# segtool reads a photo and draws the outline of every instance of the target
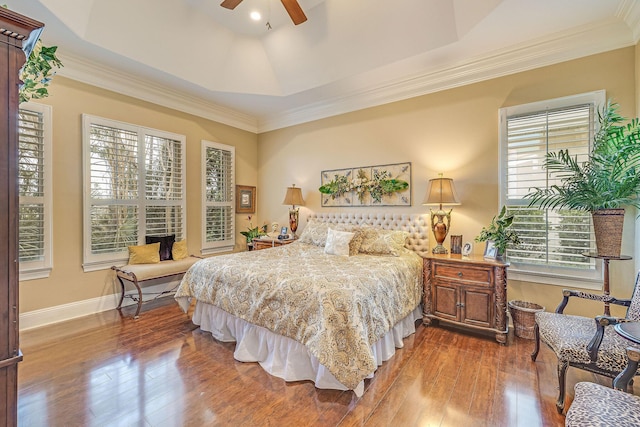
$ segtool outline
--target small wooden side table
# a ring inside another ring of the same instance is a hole
[[[487,260],[478,256],[465,257],[453,254],[429,254],[423,261],[424,290],[423,295],[423,323],[428,326],[435,322],[445,322],[468,329],[493,333],[497,342],[506,345],[508,332],[507,315],[507,273],[508,263],[494,260]]]
[[[603,292],[606,296],[610,294],[609,273],[609,264],[610,260],[629,260],[633,257],[625,255],[622,255],[618,257],[600,256],[596,253],[587,252],[582,254],[584,257],[599,259],[603,260],[604,271],[603,278]],[[604,302],[604,315],[610,316],[610,306],[608,302]]]
[[[636,374],[640,360],[640,350],[632,348],[627,348],[628,365],[614,380],[614,388],[619,390],[626,391],[630,382]],[[614,325],[614,330],[621,336],[637,344],[640,344],[640,322],[627,322]]]
[[[291,243],[295,241],[295,239],[282,240],[275,238],[253,238],[253,250],[259,250],[286,245]]]

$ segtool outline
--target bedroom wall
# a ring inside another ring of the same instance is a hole
[[[108,296],[116,291],[108,274],[109,270],[84,273],[82,267],[82,212],[83,208],[81,114],[85,113],[185,135],[187,139],[186,159],[187,199],[187,240],[190,253],[199,254],[201,245],[200,160],[201,140],[205,139],[236,146],[236,181],[246,185],[257,185],[257,135],[215,122],[166,108],[67,79],[56,75],[50,88],[50,97],[40,101],[53,106],[53,267],[50,278],[20,282],[20,311],[23,315],[54,307]],[[239,246],[244,247],[244,238],[238,234]],[[238,226],[244,224],[244,216],[238,216]]]
[[[322,170],[403,162],[412,162],[412,206],[405,208],[361,208],[365,211],[383,211],[401,213],[429,213],[422,204],[428,180],[443,172],[445,177],[453,178],[462,204],[453,209],[451,233],[463,235],[463,241],[471,241],[498,211],[498,108],[603,89],[621,105],[621,112],[628,117],[636,115],[635,80],[635,47],[630,47],[496,79],[270,132],[259,135],[258,154],[258,204],[261,222],[287,224],[287,207],[281,204],[287,187],[293,183],[302,188],[306,204],[301,210],[301,231],[308,213],[335,210],[321,207],[318,189]],[[552,311],[561,299],[561,287],[509,280],[508,298],[535,301]],[[634,262],[611,262],[611,288],[614,295],[629,296],[634,277]],[[634,214],[629,214],[625,226],[624,253],[634,254]],[[568,312],[592,316],[602,312],[601,304],[570,305]],[[474,252],[481,255],[485,244],[474,244]],[[346,213],[355,208],[342,208]]]
[[[640,115],[640,42],[635,47],[635,83],[636,87],[635,94],[636,116]],[[634,243],[633,252],[635,267],[635,271],[640,271],[640,217],[636,216],[636,226]]]

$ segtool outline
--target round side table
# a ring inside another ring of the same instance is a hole
[[[624,370],[614,379],[614,388],[624,391],[626,391],[631,380],[635,375],[637,371],[640,358],[640,352],[636,351],[630,351],[628,348],[627,353],[628,363]],[[640,344],[640,322],[627,322],[614,325],[614,330],[621,336],[636,344]]]
[[[589,258],[600,259],[603,261],[604,270],[603,275],[603,292],[606,296],[610,294],[609,276],[609,264],[610,260],[631,260],[632,256],[622,255],[618,257],[600,256],[597,253],[587,252],[582,254],[584,256]],[[610,317],[610,307],[608,302],[604,302],[604,314]]]

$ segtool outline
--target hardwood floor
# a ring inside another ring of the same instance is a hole
[[[405,347],[379,369],[372,380],[367,381],[364,395],[358,399],[353,393],[316,389],[311,382],[287,383],[264,372],[257,363],[239,363],[233,359],[234,344],[217,342],[207,333],[200,331],[169,297],[145,305],[139,320],[131,320],[132,306],[123,310],[124,317],[114,310],[21,333],[24,360],[19,366],[19,398],[18,421],[20,426],[190,426],[218,425],[241,426],[545,426],[564,425],[564,416],[556,413],[557,381],[555,355],[544,345],[536,363],[530,361],[533,342],[515,337],[510,332],[507,346],[501,346],[490,337],[479,337],[440,327],[418,327],[416,334],[405,339]],[[609,379],[569,368],[568,387],[571,397],[576,381],[592,381],[611,386]]]

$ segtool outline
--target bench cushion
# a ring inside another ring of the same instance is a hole
[[[606,426],[625,427],[640,426],[640,397],[593,383],[581,382],[575,385],[575,397],[566,416],[565,425],[573,427],[596,426]]]
[[[194,263],[201,259],[201,258],[190,256],[180,260],[171,260],[163,261],[153,264],[142,264],[126,265],[118,269],[133,273],[136,275],[138,281],[142,281],[160,277],[163,277],[186,272]]]

